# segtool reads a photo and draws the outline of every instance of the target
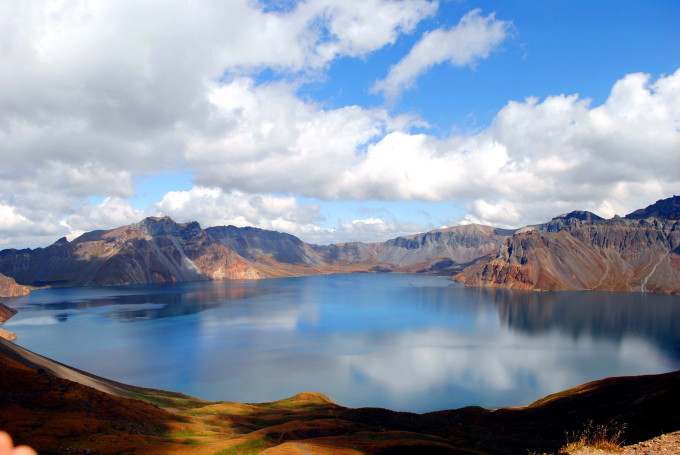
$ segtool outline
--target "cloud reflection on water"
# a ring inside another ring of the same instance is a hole
[[[626,337],[620,342],[597,343],[589,336],[580,337],[565,347],[563,337],[553,334],[547,334],[536,337],[510,331],[499,332],[491,339],[437,330],[416,333],[397,334],[381,348],[369,353],[345,356],[346,367],[357,372],[389,391],[397,402],[411,400],[419,395],[424,397],[432,390],[453,389],[460,393],[478,397],[476,403],[487,406],[499,405],[498,396],[508,391],[503,406],[525,405],[537,398],[590,380],[609,376],[621,364],[629,365],[630,374],[644,374],[658,371],[660,365],[672,369],[674,365],[664,361],[657,348],[645,340],[635,337]]]
[[[675,296],[655,296],[625,293],[543,293],[464,288],[445,279],[410,275],[341,275],[247,282],[186,283],[180,285],[106,289],[67,290],[68,301],[58,289],[23,300],[22,309],[11,324],[20,325],[20,344],[64,362],[124,382],[179,391],[207,399],[253,402],[279,399],[303,391],[319,391],[346,406],[376,406],[421,412],[476,404],[490,407],[524,405],[542,396],[595,379],[619,374],[646,374],[680,369],[680,332],[680,301]]]

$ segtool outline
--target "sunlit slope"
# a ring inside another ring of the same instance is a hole
[[[109,285],[231,279],[252,279],[346,272],[396,272],[429,273],[451,276],[467,285],[537,290],[605,290],[680,293],[680,197],[672,197],[632,213],[625,218],[603,219],[589,212],[578,211],[556,217],[548,223],[511,230],[478,225],[459,226],[373,243],[353,242],[329,245],[311,245],[289,234],[248,227],[221,226],[202,229],[198,223],[177,223],[169,218],[149,218],[128,226],[86,233],[70,242],[64,238],[45,248],[0,251],[0,272],[20,284],[34,286]]]
[[[646,209],[637,211],[627,217],[604,220],[586,212],[576,212],[558,217],[545,224],[523,229],[505,241],[496,253],[480,260],[457,275],[455,279],[471,286],[491,286],[518,289],[545,290],[583,290],[643,291],[680,294],[680,225],[677,214],[680,204],[680,196],[660,201]]]
[[[0,297],[13,297],[25,295],[29,294],[29,289],[16,283],[14,279],[1,274],[0,275]]]
[[[166,218],[148,218],[138,223],[106,231],[95,231],[84,234],[70,242],[63,238],[47,248],[16,250],[3,250],[0,254],[0,271],[22,283],[35,286],[110,285],[229,279],[246,279],[364,271],[426,271],[446,274],[448,269],[462,264],[495,250],[508,232],[482,226],[464,226],[401,238],[381,243],[349,243],[323,246],[307,244],[288,234],[252,228],[218,227],[203,230],[196,222],[180,224]]]

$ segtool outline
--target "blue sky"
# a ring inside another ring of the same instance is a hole
[[[494,12],[497,19],[512,22],[508,36],[489,58],[480,61],[473,67],[455,68],[447,64],[439,64],[419,78],[415,89],[406,91],[393,112],[398,113],[416,112],[430,123],[438,136],[448,135],[452,128],[483,128],[489,125],[499,110],[510,100],[522,100],[530,95],[542,98],[553,95],[578,93],[599,105],[605,101],[614,82],[626,74],[641,71],[657,75],[674,73],[680,61],[680,48],[677,44],[680,6],[674,1],[658,2],[624,1],[614,4],[610,1],[575,2],[518,0],[509,2],[476,1],[442,1],[435,15],[422,21],[413,33],[403,35],[392,45],[385,46],[364,60],[347,58],[331,63],[326,80],[304,86],[300,93],[335,107],[352,104],[380,106],[385,102],[380,95],[368,93],[368,89],[376,80],[384,77],[386,70],[405,55],[425,32],[436,28],[453,26],[469,11],[479,8],[485,16]]]
[[[237,0],[192,2],[89,1],[15,1],[0,6],[0,59],[0,244],[0,248],[46,246],[61,237],[133,223],[147,216],[169,215],[179,222],[198,221],[205,227],[224,224],[247,225],[287,232],[313,243],[380,240],[468,222],[513,227],[546,221],[560,213],[583,208],[607,217],[628,212],[680,192],[680,3],[673,1],[538,1],[318,0],[305,2]]]

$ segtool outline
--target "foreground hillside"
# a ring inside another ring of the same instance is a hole
[[[612,378],[594,382],[547,397],[524,408],[491,410],[474,407],[419,415],[372,408],[349,409],[335,404],[321,394],[305,393],[273,403],[243,404],[228,402],[206,402],[175,393],[138,388],[106,380],[52,361],[0,339],[0,429],[10,432],[18,443],[30,444],[41,453],[191,453],[202,454],[261,453],[265,454],[288,453],[360,454],[427,453],[527,454],[527,450],[539,453],[556,451],[565,444],[565,431],[579,431],[586,422],[626,424],[624,437],[628,444],[680,429],[680,372],[651,376]]]
[[[0,251],[0,273],[12,278],[0,278],[0,295],[5,288],[12,296],[26,292],[26,286],[116,285],[226,279],[249,279],[331,273],[362,272],[403,272],[447,275],[470,286],[485,286],[535,290],[599,290],[680,293],[680,197],[674,196],[620,218],[605,220],[592,213],[579,211],[559,216],[544,224],[512,230],[476,225],[460,226],[373,243],[356,242],[330,245],[310,245],[288,234],[247,227],[222,226],[203,229],[197,222],[179,224],[169,218],[149,218],[128,226],[86,233],[70,242],[64,238],[45,248]]]

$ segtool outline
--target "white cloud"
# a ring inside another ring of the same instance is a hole
[[[320,219],[319,206],[313,204],[299,205],[296,199],[291,196],[276,196],[265,194],[248,194],[238,191],[234,191],[227,193],[218,188],[195,187],[188,191],[175,191],[167,193],[162,200],[156,206],[158,211],[170,216],[179,221],[198,221],[203,227],[229,225],[234,225],[239,227],[250,226],[283,231],[293,233],[317,229],[314,223]],[[285,227],[293,229],[283,229]]]
[[[168,193],[155,209],[186,221],[197,218],[203,225],[248,224],[290,232],[312,241],[369,240],[411,232],[418,224],[381,217],[382,223],[351,223],[362,216],[346,216],[331,227],[321,223],[320,206],[299,203],[294,194],[321,200],[392,200],[468,201],[469,220],[519,227],[574,209],[589,209],[603,216],[626,213],[677,192],[680,185],[680,71],[654,80],[647,74],[629,74],[614,84],[608,100],[598,107],[574,94],[507,102],[490,127],[481,132],[447,137],[412,133],[410,128],[426,124],[413,116],[392,117],[387,109],[370,109],[355,105],[334,108],[298,97],[301,81],[316,77],[341,56],[362,57],[395,41],[437,10],[437,2],[372,0],[296,2],[289,10],[266,12],[256,1],[240,0],[197,3],[123,0],[112,2],[25,1],[0,3],[0,174],[1,246],[43,246],[66,234],[94,228],[108,228],[135,221],[151,211],[136,211],[128,201],[144,178],[183,166],[194,178],[194,190]],[[454,28],[427,33],[380,84],[385,94],[403,89],[434,64],[471,65],[488,55],[507,36],[509,24],[473,10]],[[256,73],[268,68],[285,76],[283,82],[257,84]],[[92,195],[106,198],[102,204],[87,203]]]
[[[8,205],[0,204],[0,230],[9,230],[14,229],[20,226],[28,221],[27,218],[17,213],[15,207],[10,206]]]
[[[438,4],[422,0],[392,1],[385,0],[353,1],[326,0],[300,3],[286,13],[266,12],[250,0],[212,1],[197,3],[151,1],[142,3],[129,0],[107,2],[65,1],[27,1],[0,5],[2,43],[0,51],[0,147],[8,152],[9,163],[21,170],[48,159],[70,166],[90,161],[118,170],[134,162],[137,172],[149,172],[165,166],[175,166],[183,145],[177,143],[178,129],[220,127],[211,123],[206,85],[220,80],[224,74],[236,74],[268,68],[294,73],[320,69],[333,59],[343,56],[362,56],[396,40],[399,34],[411,31],[420,20],[436,11]]]
[[[337,192],[345,197],[428,200],[452,200],[471,199],[467,221],[513,227],[542,222],[561,213],[578,209],[591,210],[603,216],[621,215],[676,193],[679,186],[680,146],[680,70],[651,82],[649,75],[633,74],[624,77],[614,85],[610,96],[604,104],[594,107],[577,95],[550,96],[541,102],[534,97],[522,102],[511,101],[499,112],[490,128],[472,136],[453,136],[444,140],[421,134],[415,135],[403,132],[389,132],[376,143],[368,146],[366,154],[344,173]]]
[[[386,221],[380,218],[374,217],[344,221],[339,219],[336,227],[323,227],[318,224],[324,219],[320,213],[320,206],[314,203],[300,204],[295,196],[277,196],[265,194],[249,194],[238,191],[225,192],[218,188],[195,187],[190,190],[169,192],[155,207],[159,212],[170,216],[178,222],[197,221],[204,227],[230,225],[241,227],[250,226],[292,234],[310,243],[325,244],[336,242],[385,240],[399,236],[424,231],[424,227],[416,223],[400,221],[395,219]]]
[[[403,59],[390,68],[389,72],[385,79],[377,81],[371,89],[375,92],[383,92],[387,99],[394,99],[405,89],[413,87],[417,78],[435,65],[447,62],[454,66],[474,66],[477,61],[488,57],[491,51],[495,49],[507,36],[510,23],[506,21],[496,20],[494,12],[485,17],[481,15],[481,10],[475,9],[463,16],[457,25],[447,30],[441,29],[426,32]]]
[[[424,0],[325,0],[298,3],[286,11],[267,11],[251,0],[209,1],[199,3],[119,0],[111,2],[27,0],[0,4],[0,129],[0,202],[16,207],[24,232],[35,236],[27,245],[42,245],[50,235],[62,235],[98,223],[106,218],[84,201],[91,195],[110,197],[112,202],[135,194],[135,181],[172,169],[193,153],[192,145],[235,127],[240,135],[236,142],[266,134],[258,118],[239,118],[236,112],[225,115],[211,98],[219,91],[223,77],[238,83],[240,74],[256,73],[266,67],[292,76],[309,73],[314,77],[332,60],[345,56],[361,57],[396,40],[399,35],[410,32],[424,18],[435,13],[438,3]],[[304,153],[322,144],[339,140],[351,150],[375,127],[352,126],[351,114],[358,112],[357,122],[376,122],[359,109],[353,108],[331,113],[337,118],[307,119],[307,130],[294,132]],[[294,122],[317,112],[293,96],[294,86],[277,89],[294,106],[276,113],[290,115]],[[209,170],[213,161],[222,162],[221,155],[209,157],[205,154],[197,161],[199,182],[210,182]],[[286,131],[276,127],[279,119],[272,115],[272,149],[286,141]],[[244,162],[236,154],[233,165],[244,169],[244,182],[249,178],[248,168],[262,164],[257,161]],[[1,240],[7,246],[28,239],[13,231]],[[303,164],[290,163],[290,174],[310,174]],[[244,99],[258,97],[253,85],[241,92]],[[128,218],[115,209],[109,222]],[[96,216],[89,225],[82,213],[89,210]],[[329,135],[316,137],[316,128],[327,128]],[[286,177],[278,176],[272,187],[281,185]],[[277,96],[276,86],[263,94]],[[251,188],[236,179],[234,187]],[[304,181],[313,186],[322,176]],[[317,166],[330,164],[319,157]],[[348,128],[343,138],[337,128]],[[404,118],[377,121],[403,122]],[[276,153],[269,155],[275,167]],[[252,147],[240,151],[251,154]],[[69,216],[67,225],[60,224]]]
[[[468,215],[449,223],[473,222],[513,227],[547,221],[551,216],[577,209],[591,210],[602,216],[622,215],[677,192],[680,181],[675,170],[680,168],[680,132],[679,71],[654,81],[642,74],[628,75],[616,83],[608,100],[597,108],[575,94],[509,102],[497,115],[491,127],[474,135],[443,138],[392,130],[393,121],[385,111],[351,106],[331,110],[295,97],[294,86],[284,83],[257,85],[249,78],[239,78],[211,88],[212,121],[229,127],[209,134],[196,129],[185,129],[185,164],[193,171],[197,186],[189,192],[169,192],[155,209],[183,221],[197,220],[206,226],[226,224],[248,225],[288,232],[315,243],[380,240],[414,232],[425,227],[409,221],[391,220],[380,223],[352,223],[348,217],[331,226],[322,222],[319,205],[299,205],[293,194],[324,200],[468,200]],[[77,172],[50,162],[31,175],[42,175],[50,194],[41,193],[36,181],[15,174],[0,182],[3,195],[22,188],[8,203],[27,219],[56,222],[65,210],[80,212],[74,195],[97,191],[97,183],[105,183],[111,196],[124,197],[130,193],[132,169],[111,170],[99,164],[87,164]]]
[[[303,17],[308,25],[306,38],[316,59],[312,64],[319,65],[342,55],[358,57],[396,41],[398,34],[411,32],[420,20],[433,14],[438,6],[438,2],[416,1],[418,0],[404,1],[368,0],[349,2],[344,0],[316,0],[318,1],[299,3],[296,13]]]
[[[355,219],[348,221],[340,221],[338,227],[333,233],[333,237],[337,239],[341,242],[358,241],[368,242],[383,241],[401,236],[426,231],[425,227],[414,222],[394,220],[384,220],[380,218],[365,218],[363,219]]]
[[[58,238],[67,234],[68,230],[63,227],[55,216],[50,213],[30,211],[24,208],[9,204],[0,202],[0,248],[24,248],[28,246],[45,246],[52,243]]]
[[[337,109],[325,110],[320,106],[303,101],[294,95],[294,87],[281,83],[256,86],[251,78],[240,78],[213,88],[210,95],[215,109],[215,114],[226,127],[221,135],[207,136],[199,131],[190,134],[187,140],[186,160],[194,170],[197,183],[206,186],[220,186],[228,190],[236,188],[251,192],[296,192],[330,199],[339,197],[333,184],[338,173],[352,165],[358,148],[383,132],[388,116],[383,110],[366,110],[358,106],[349,106]]]
[[[490,224],[485,220],[493,220],[492,223],[507,227],[515,227],[520,226],[521,220],[521,216],[511,202],[504,200],[499,201],[494,204],[489,203],[484,200],[474,200],[470,209],[470,214],[472,218],[471,221],[476,218],[478,224]]]
[[[70,230],[68,237],[71,240],[84,232],[100,229],[110,229],[134,223],[147,216],[159,215],[157,212],[143,211],[134,209],[127,200],[117,197],[106,197],[100,204],[94,204],[86,203],[75,210],[61,223]]]

